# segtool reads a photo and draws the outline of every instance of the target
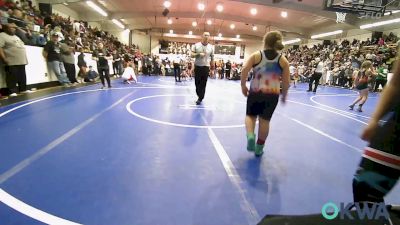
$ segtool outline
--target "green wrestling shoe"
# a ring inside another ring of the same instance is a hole
[[[252,134],[247,134],[247,150],[250,152],[254,152],[255,150],[255,135],[254,133]]]
[[[255,156],[257,157],[261,157],[259,156],[263,155],[264,151],[263,152],[264,145],[262,145],[256,144],[255,147]]]

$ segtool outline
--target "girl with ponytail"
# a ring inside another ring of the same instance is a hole
[[[253,53],[246,61],[242,70],[241,81],[242,94],[247,98],[247,105],[245,121],[247,136],[247,150],[255,153],[256,156],[261,156],[263,153],[264,144],[269,132],[269,124],[275,109],[278,103],[280,94],[282,95],[281,100],[284,104],[286,100],[290,81],[289,64],[287,59],[278,52],[284,48],[282,41],[282,33],[275,31],[266,34],[264,38],[264,49]],[[250,70],[253,70],[254,75],[250,83],[250,89],[246,86],[247,77]],[[259,122],[258,140],[256,142],[254,131],[257,118]]]

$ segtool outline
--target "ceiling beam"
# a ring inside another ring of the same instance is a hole
[[[302,2],[284,1],[277,3],[273,3],[272,1],[260,0],[229,0],[231,1],[240,2],[250,4],[260,5],[270,7],[286,10],[285,9],[304,12],[306,13],[327,18],[336,21],[336,14],[333,12],[328,11],[323,9],[323,1],[321,1],[321,6],[315,6],[303,3]],[[348,18],[346,18],[346,23],[353,26],[356,26],[357,18],[356,16],[347,14]]]
[[[71,3],[76,3],[86,1],[84,0],[39,0],[36,2],[41,3],[45,3],[54,5],[55,4]]]
[[[259,25],[266,27],[270,27],[272,26],[284,31],[296,32],[302,35],[308,35],[311,31],[310,29],[297,27],[272,21],[259,20],[250,18],[227,14],[221,14],[213,12],[208,12],[204,14],[200,12],[196,13],[190,12],[172,12],[168,14],[168,17],[175,18],[191,18],[195,19],[200,18],[211,18],[220,20],[237,22],[241,23]],[[144,18],[157,16],[161,19],[163,16],[156,12],[121,12],[119,13],[115,13],[111,14],[111,18],[122,19]]]

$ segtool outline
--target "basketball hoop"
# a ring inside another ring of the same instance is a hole
[[[336,12],[337,19],[336,20],[337,23],[344,23],[345,21],[346,15],[348,14],[340,12]]]

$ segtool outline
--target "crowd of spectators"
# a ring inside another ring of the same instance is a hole
[[[56,14],[49,15],[45,12],[41,12],[34,6],[30,0],[0,0],[0,8],[1,24],[11,23],[15,23],[18,27],[16,35],[27,45],[40,46],[45,46],[48,41],[51,40],[51,36],[54,32],[58,34],[60,42],[70,41],[77,51],[81,50],[84,52],[91,53],[97,49],[97,45],[101,42],[111,52],[115,50],[122,54],[128,54],[132,55],[140,53],[138,46],[134,45],[135,44],[129,46],[122,43],[115,37],[107,32],[101,30],[96,27],[89,26],[87,22],[66,18]]]
[[[83,21],[74,20],[55,14],[48,14],[37,9],[30,0],[0,0],[0,32],[3,33],[0,43],[1,52],[0,57],[5,65],[7,87],[11,86],[10,95],[15,96],[17,91],[14,87],[17,82],[21,88],[26,86],[25,64],[30,63],[22,59],[26,59],[26,51],[24,45],[38,46],[43,47],[43,55],[47,62],[49,70],[52,70],[57,77],[60,84],[67,86],[79,81],[76,79],[75,62],[75,52],[86,53],[92,53],[93,58],[99,66],[101,61],[106,60],[112,60],[113,64],[113,71],[116,76],[121,76],[124,66],[129,62],[135,61],[136,66],[138,61],[143,60],[143,56],[138,47],[134,44],[130,45],[123,44],[115,37],[109,33],[98,28],[89,26],[87,22]],[[80,73],[82,80],[94,81],[86,75],[93,72],[93,68],[88,70],[82,56],[79,63]],[[107,64],[106,74],[104,72],[104,78],[108,78],[109,69]],[[20,59],[16,61],[10,61],[11,57]],[[11,77],[20,77],[16,80],[7,78]],[[19,93],[26,91],[25,88],[20,89]],[[98,55],[100,51],[105,54]],[[101,79],[103,74],[99,73]]]
[[[375,73],[374,76],[369,78],[371,90],[375,91],[379,90],[379,85],[383,86],[386,84],[387,76],[393,69],[393,63],[396,59],[398,38],[392,32],[390,35],[377,39],[362,41],[354,39],[353,41],[345,40],[338,42],[334,41],[330,43],[315,45],[311,47],[303,46],[289,49],[284,52],[290,63],[290,72],[293,80],[307,81],[309,77],[313,74],[320,60],[323,64],[323,69],[322,76],[319,82],[324,85],[328,85],[351,88],[353,87],[353,72],[358,69],[365,60],[372,61]]]

